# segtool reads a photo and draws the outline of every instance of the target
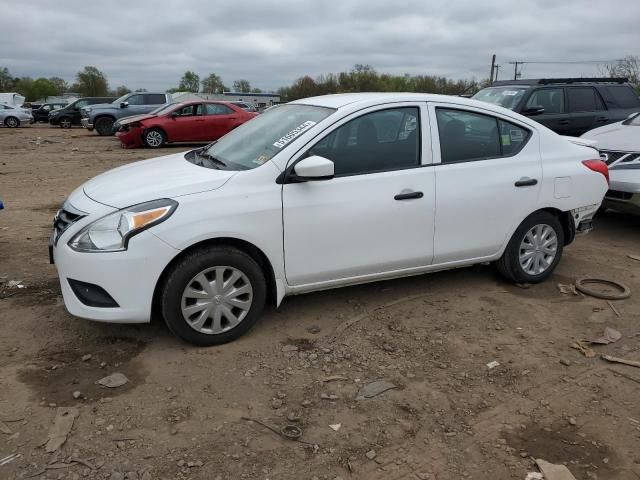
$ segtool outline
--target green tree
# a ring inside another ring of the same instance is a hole
[[[236,92],[247,93],[251,92],[251,86],[249,81],[244,79],[238,79],[240,80],[235,80],[233,83],[233,91]]]
[[[23,77],[14,79],[14,90],[25,97],[27,101],[33,101],[37,99],[34,95],[33,88],[33,79],[29,77]]]
[[[0,68],[0,91],[6,92],[13,89],[15,84],[14,79],[11,75],[7,67],[2,67],[4,68]]]
[[[68,91],[69,87],[68,83],[63,79],[60,77],[53,76],[55,77],[50,77],[48,80],[55,86],[56,90],[56,95],[61,95],[64,93]]]
[[[619,77],[628,78],[630,84],[634,86],[640,95],[640,57],[638,56],[628,55],[623,58],[618,60],[614,63],[605,65],[604,72],[610,77]]]
[[[34,100],[42,98],[46,98],[50,96],[55,96],[59,94],[58,87],[54,83],[47,79],[42,77],[33,81],[32,87],[32,91],[31,95],[35,98],[32,99]]]
[[[115,96],[118,97],[122,96],[131,92],[131,90],[125,86],[124,85],[116,88],[115,92]]]
[[[214,73],[211,73],[201,82],[202,86],[202,93],[212,94],[217,93],[224,93],[225,87],[222,81],[221,77]]]
[[[179,84],[179,90],[195,93],[199,92],[200,82],[200,78],[195,72],[191,71],[186,71],[182,77]]]
[[[83,70],[77,73],[78,92],[84,96],[106,96],[108,92],[108,82],[106,76],[94,66],[85,66]]]

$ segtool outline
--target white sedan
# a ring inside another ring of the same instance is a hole
[[[10,128],[16,128],[22,125],[30,125],[34,120],[31,110],[15,106],[0,104],[0,124]]]
[[[610,170],[611,180],[610,188],[606,194],[603,204],[603,208],[610,208],[627,213],[640,214],[640,113],[635,113],[622,122],[618,122],[594,129],[582,135],[582,138],[596,140],[600,152],[601,158],[608,166]]]
[[[58,269],[66,308],[74,315],[98,321],[128,323],[149,322],[152,312],[160,312],[170,329],[188,342],[203,345],[223,344],[240,336],[255,324],[267,299],[279,306],[284,296],[494,261],[504,277],[516,282],[540,282],[550,275],[577,231],[587,231],[608,187],[608,171],[594,148],[563,138],[530,119],[503,108],[465,98],[422,94],[371,93],[334,95],[304,99],[280,106],[250,121],[207,147],[123,166],[92,179],[72,193],[56,216],[50,254]]]

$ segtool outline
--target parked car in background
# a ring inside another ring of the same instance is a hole
[[[152,148],[159,148],[167,143],[178,142],[208,142],[216,140],[245,122],[255,117],[258,113],[248,112],[237,106],[233,102],[213,101],[191,101],[182,103],[170,104],[152,114],[129,117],[119,121],[120,127],[116,134],[123,146],[130,148],[134,147],[145,146]]]
[[[64,108],[69,104],[65,103],[58,103],[45,103],[36,109],[32,109],[32,114],[34,118],[34,123],[43,122],[48,122],[49,116],[50,113]]]
[[[25,124],[29,125],[34,122],[33,116],[30,109],[27,109],[15,106],[0,104],[0,123],[9,128],[15,128]]]
[[[132,92],[121,97],[110,103],[97,104],[81,108],[81,125],[91,131],[95,128],[98,134],[104,136],[113,134],[113,125],[116,120],[124,117],[147,113],[166,103],[170,103],[172,99],[171,94],[164,93]]]
[[[74,125],[81,125],[81,108],[91,105],[115,101],[115,97],[83,97],[69,104],[62,108],[53,110],[49,113],[48,120],[51,125],[58,125],[62,128],[70,128]]]
[[[254,105],[251,104],[246,102],[236,101],[232,101],[234,102],[229,102],[231,103],[246,111],[251,112],[257,112],[257,110]]]
[[[490,87],[481,90],[473,96],[474,99],[489,102],[515,111],[530,117],[561,135],[578,136],[594,128],[611,123],[621,121],[640,108],[640,99],[626,78],[565,78],[563,79],[543,79],[508,81],[497,81]]]
[[[131,164],[104,173],[74,190],[56,217],[49,251],[59,273],[66,308],[74,315],[99,321],[123,323],[149,323],[152,310],[160,312],[173,332],[193,344],[210,345],[231,341],[249,330],[259,318],[267,297],[278,304],[288,295],[495,261],[500,272],[511,281],[535,283],[545,280],[557,266],[565,246],[573,241],[576,231],[587,231],[607,189],[607,167],[587,140],[562,138],[530,119],[500,107],[464,98],[422,94],[371,93],[334,95],[298,100],[257,116],[206,147]]]
[[[603,207],[629,213],[640,214],[640,108],[638,113],[632,114],[626,120],[592,130],[584,134],[582,138],[591,139],[597,141],[601,159],[609,166],[611,185],[605,196]]]

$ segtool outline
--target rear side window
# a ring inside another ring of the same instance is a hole
[[[605,109],[604,106],[595,89],[591,87],[572,87],[567,89],[567,96],[569,108],[569,112],[591,112]]]
[[[436,108],[436,114],[439,134],[442,163],[447,164],[511,156],[517,154],[524,146],[530,136],[530,131],[514,124],[491,116],[468,111],[440,108]]]
[[[611,106],[615,108],[632,108],[640,106],[640,100],[632,88],[620,85],[622,86],[609,86],[605,87],[608,93],[609,93]]]
[[[534,108],[540,106],[545,108],[544,114],[559,114],[564,112],[564,92],[562,88],[545,88],[534,91],[529,98],[526,104],[525,108]]]
[[[225,105],[219,104],[206,104],[206,115],[226,115],[234,113],[232,109],[231,109]]]
[[[145,105],[160,105],[166,103],[166,98],[164,94],[146,94],[145,93],[144,98]]]

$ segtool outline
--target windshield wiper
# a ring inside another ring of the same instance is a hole
[[[216,165],[222,166],[223,167],[227,167],[226,163],[211,155],[203,150],[195,152],[197,156],[201,158],[210,162],[211,162],[211,166]]]

